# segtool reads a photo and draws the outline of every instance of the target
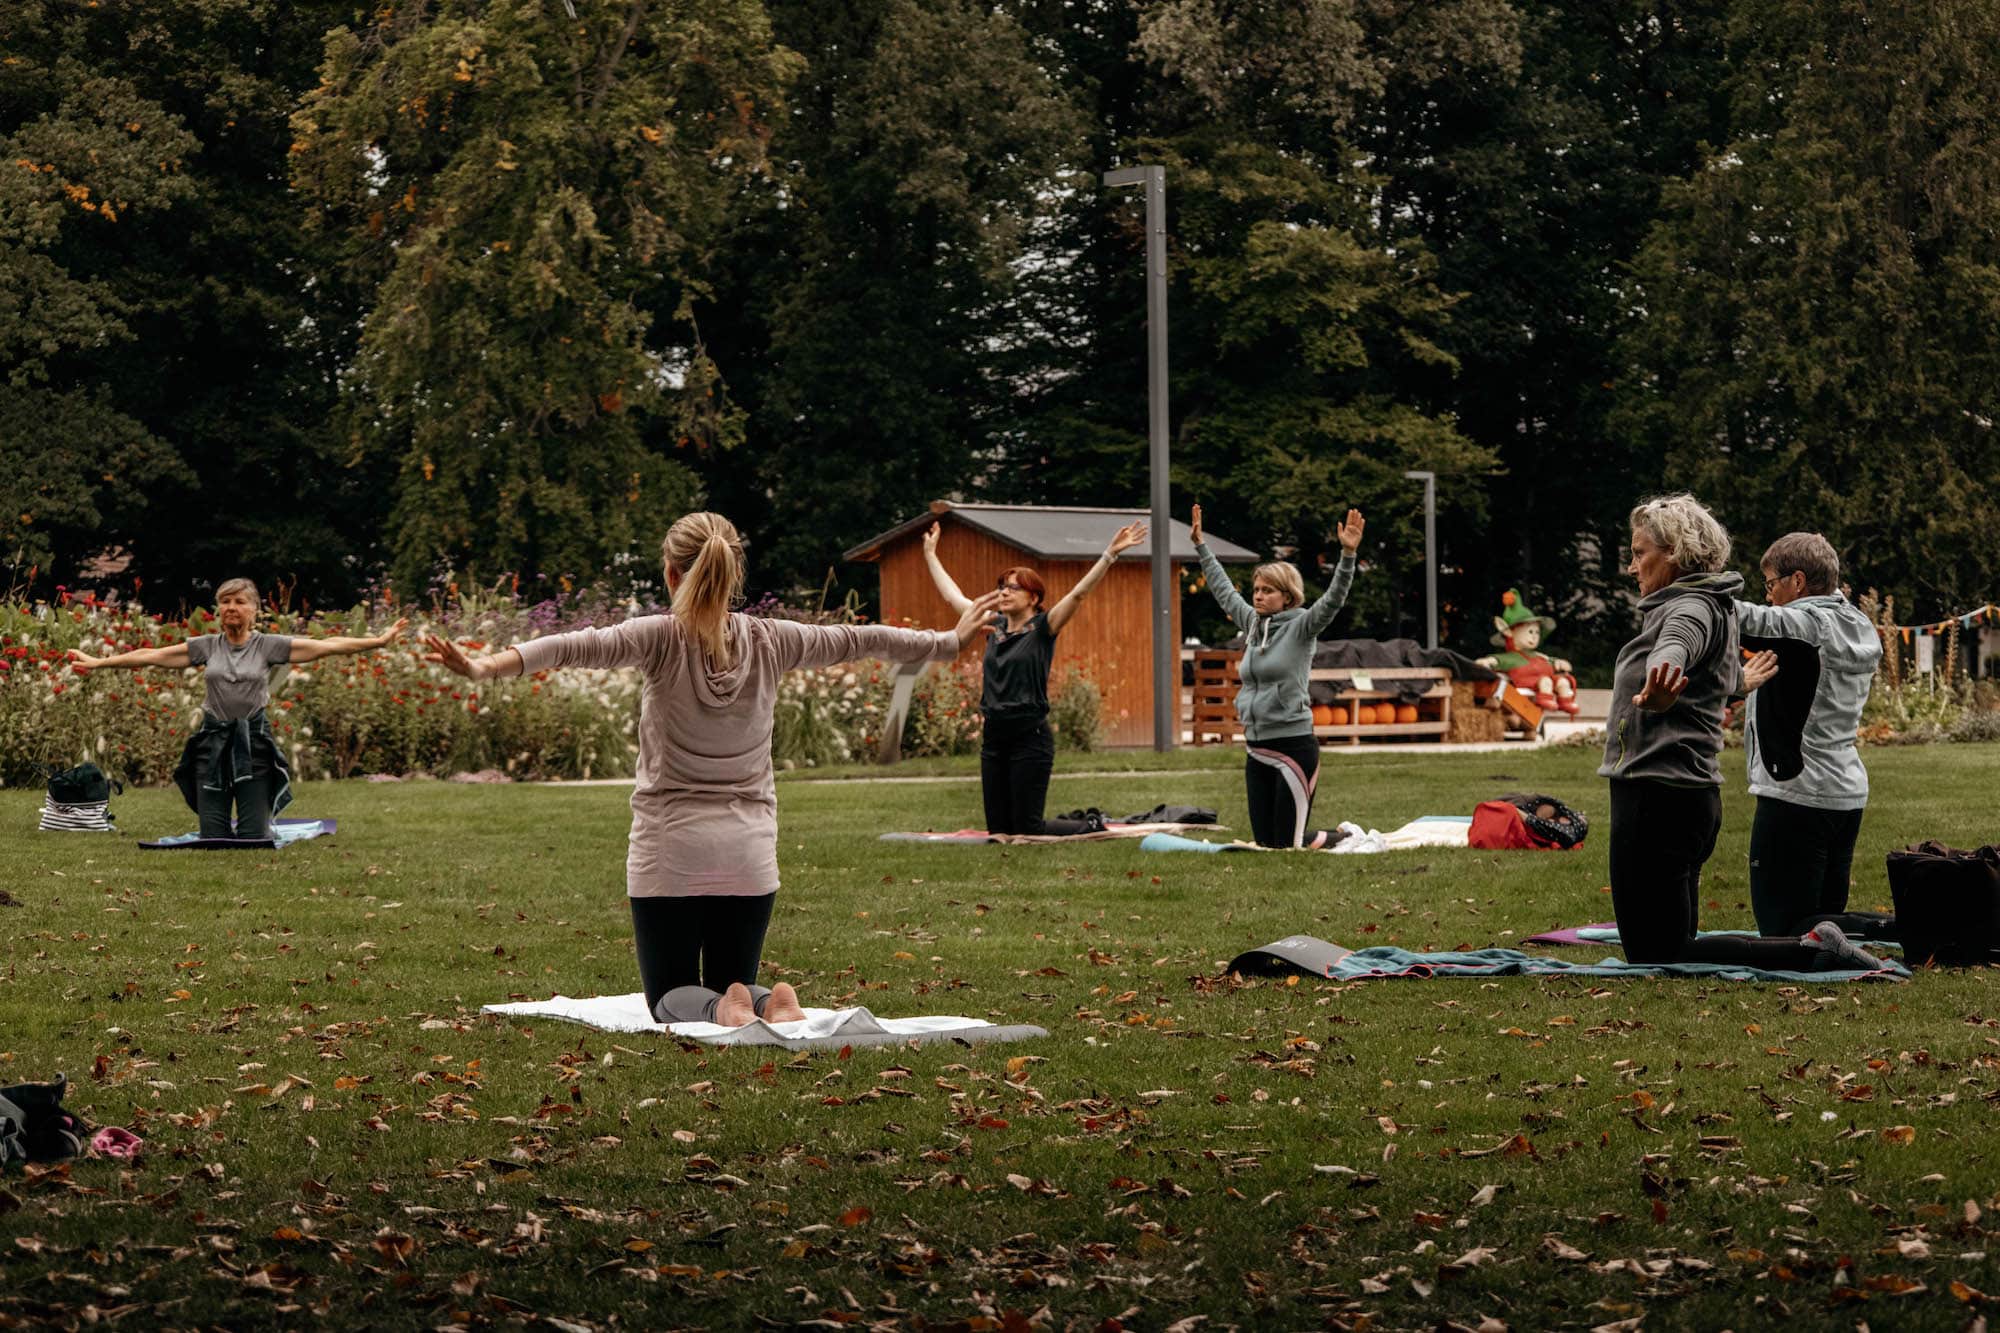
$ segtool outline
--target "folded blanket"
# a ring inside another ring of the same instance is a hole
[[[1891,959],[1878,971],[1800,971],[1758,968],[1736,964],[1692,963],[1636,964],[1608,957],[1592,965],[1497,948],[1463,952],[1418,953],[1386,945],[1348,952],[1330,945],[1337,952],[1328,959],[1325,972],[1315,974],[1342,981],[1379,978],[1488,977],[1520,975],[1554,975],[1621,978],[1692,977],[1737,981],[1828,983],[1861,980],[1908,980],[1909,970]]]
[[[933,843],[1001,843],[1013,845],[1026,844],[1061,843],[1129,838],[1144,838],[1153,834],[1175,833],[1193,828],[1218,828],[1223,826],[1212,824],[1180,823],[1121,824],[1113,823],[1101,831],[1066,835],[993,834],[981,829],[969,828],[946,832],[890,832],[879,835],[879,840]]]
[[[1163,832],[1148,835],[1141,842],[1141,851],[1214,853],[1233,851],[1309,850],[1330,855],[1364,854],[1429,846],[1462,847],[1467,845],[1471,821],[1469,816],[1422,816],[1387,834],[1348,822],[1341,823],[1338,827],[1347,836],[1331,846],[1311,849],[1285,849],[1267,848],[1248,842],[1212,842]]]
[[[316,820],[278,819],[273,821],[273,836],[266,839],[202,838],[198,832],[176,835],[150,842],[139,842],[138,847],[145,850],[180,850],[277,849],[300,841],[336,833],[337,821],[330,818]]]
[[[662,1025],[653,1019],[640,992],[625,995],[574,998],[558,995],[548,1000],[484,1005],[481,1012],[516,1017],[550,1018],[613,1032],[669,1034],[719,1046],[766,1045],[797,1049],[903,1044],[955,1040],[973,1043],[1019,1040],[1049,1035],[1045,1029],[1031,1025],[996,1025],[981,1019],[952,1016],[922,1016],[893,1019],[879,1018],[864,1006],[839,1009],[807,1008],[805,1019],[772,1024],[759,1020],[737,1028],[697,1022]]]

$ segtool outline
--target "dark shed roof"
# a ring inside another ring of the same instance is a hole
[[[878,535],[844,553],[844,560],[877,561],[885,545],[949,516],[1044,560],[1093,560],[1100,554],[1120,527],[1134,520],[1148,518],[1149,510],[1078,507],[1021,506],[934,501],[927,512]],[[1259,559],[1256,553],[1210,533],[1206,537],[1210,550],[1224,563],[1251,563]],[[1187,523],[1172,519],[1170,552],[1173,560],[1192,563],[1197,559]],[[1150,559],[1150,544],[1128,551],[1125,561],[1144,561]]]

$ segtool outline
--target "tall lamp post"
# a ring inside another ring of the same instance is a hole
[[[1140,186],[1144,189],[1146,242],[1151,571],[1153,613],[1154,749],[1162,753],[1176,747],[1179,728],[1179,655],[1173,632],[1173,591],[1171,575],[1171,522],[1169,486],[1165,168],[1157,164],[1108,171],[1101,179],[1109,187]]]
[[[1437,564],[1435,523],[1436,507],[1436,474],[1432,471],[1413,471],[1403,473],[1405,479],[1422,480],[1424,484],[1424,531],[1427,617],[1427,648],[1437,650],[1439,624],[1437,590]]]

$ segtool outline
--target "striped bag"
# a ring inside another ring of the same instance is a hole
[[[60,803],[50,796],[46,796],[40,814],[40,831],[117,831],[112,822],[113,817],[108,809],[109,800],[71,804]]]

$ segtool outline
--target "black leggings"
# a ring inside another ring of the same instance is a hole
[[[207,764],[199,764],[196,769],[198,829],[200,838],[208,839],[268,839],[272,837],[273,806],[277,784],[276,774],[268,762],[253,752],[252,776],[239,782],[209,786],[210,770]],[[236,814],[233,824],[231,817],[232,803]]]
[[[729,984],[739,982],[750,988],[757,1013],[762,1014],[769,990],[755,984],[775,897],[775,893],[750,896],[725,895],[630,898],[637,957],[648,1009],[659,1022],[712,1021],[716,1002]]]
[[[1259,846],[1278,848],[1325,847],[1339,841],[1341,835],[1308,827],[1321,755],[1317,739],[1308,735],[1246,742],[1245,780],[1253,838]]]
[[[1852,859],[1864,811],[1820,809],[1761,795],[1757,800],[1750,845],[1750,897],[1760,931],[1770,935],[1803,931],[1820,919],[1840,920],[1848,904]]]
[[[1067,836],[1087,830],[1083,821],[1043,817],[1055,754],[1053,733],[1044,716],[1025,719],[987,719],[983,726],[980,762],[985,826],[988,833]]]
[[[1614,910],[1624,953],[1631,963],[1693,962],[1739,964],[1774,970],[1812,970],[1821,950],[1801,943],[1796,934],[1775,939],[1732,936],[1698,937],[1700,869],[1712,853],[1721,825],[1721,795],[1718,786],[1683,787],[1642,779],[1610,779],[1609,863]]]

